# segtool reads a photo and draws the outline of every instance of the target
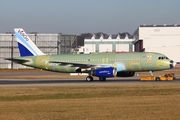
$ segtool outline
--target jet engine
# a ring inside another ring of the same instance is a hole
[[[99,68],[95,70],[92,71],[92,75],[94,76],[107,78],[105,77],[115,77],[117,74],[117,72],[115,68],[111,67],[107,68]]]
[[[120,77],[133,77],[135,74],[135,72],[117,72],[117,75],[115,76]]]

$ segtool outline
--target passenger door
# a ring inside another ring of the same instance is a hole
[[[152,64],[153,62],[152,63],[153,59],[153,55],[151,54],[147,54],[146,59],[146,63],[148,64]]]

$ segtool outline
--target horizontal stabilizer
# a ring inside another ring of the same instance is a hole
[[[14,62],[17,63],[22,64],[26,62],[29,62],[31,60],[19,59],[15,58],[17,59],[14,58],[5,58],[5,60],[9,60]]]

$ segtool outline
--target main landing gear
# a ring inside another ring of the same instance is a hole
[[[89,72],[89,76],[86,77],[86,81],[88,81],[89,82],[94,80],[91,73],[93,72]],[[106,81],[106,77],[99,77],[99,81]]]
[[[93,81],[93,77],[91,76],[87,76],[86,79],[86,81],[91,82],[89,81]]]
[[[91,76],[87,76],[86,79],[87,82],[93,81],[93,77]],[[99,77],[99,81],[106,81],[106,77]]]

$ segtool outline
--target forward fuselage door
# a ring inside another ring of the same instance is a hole
[[[147,54],[146,59],[146,63],[148,64],[152,64],[153,62],[153,55],[151,54]]]

